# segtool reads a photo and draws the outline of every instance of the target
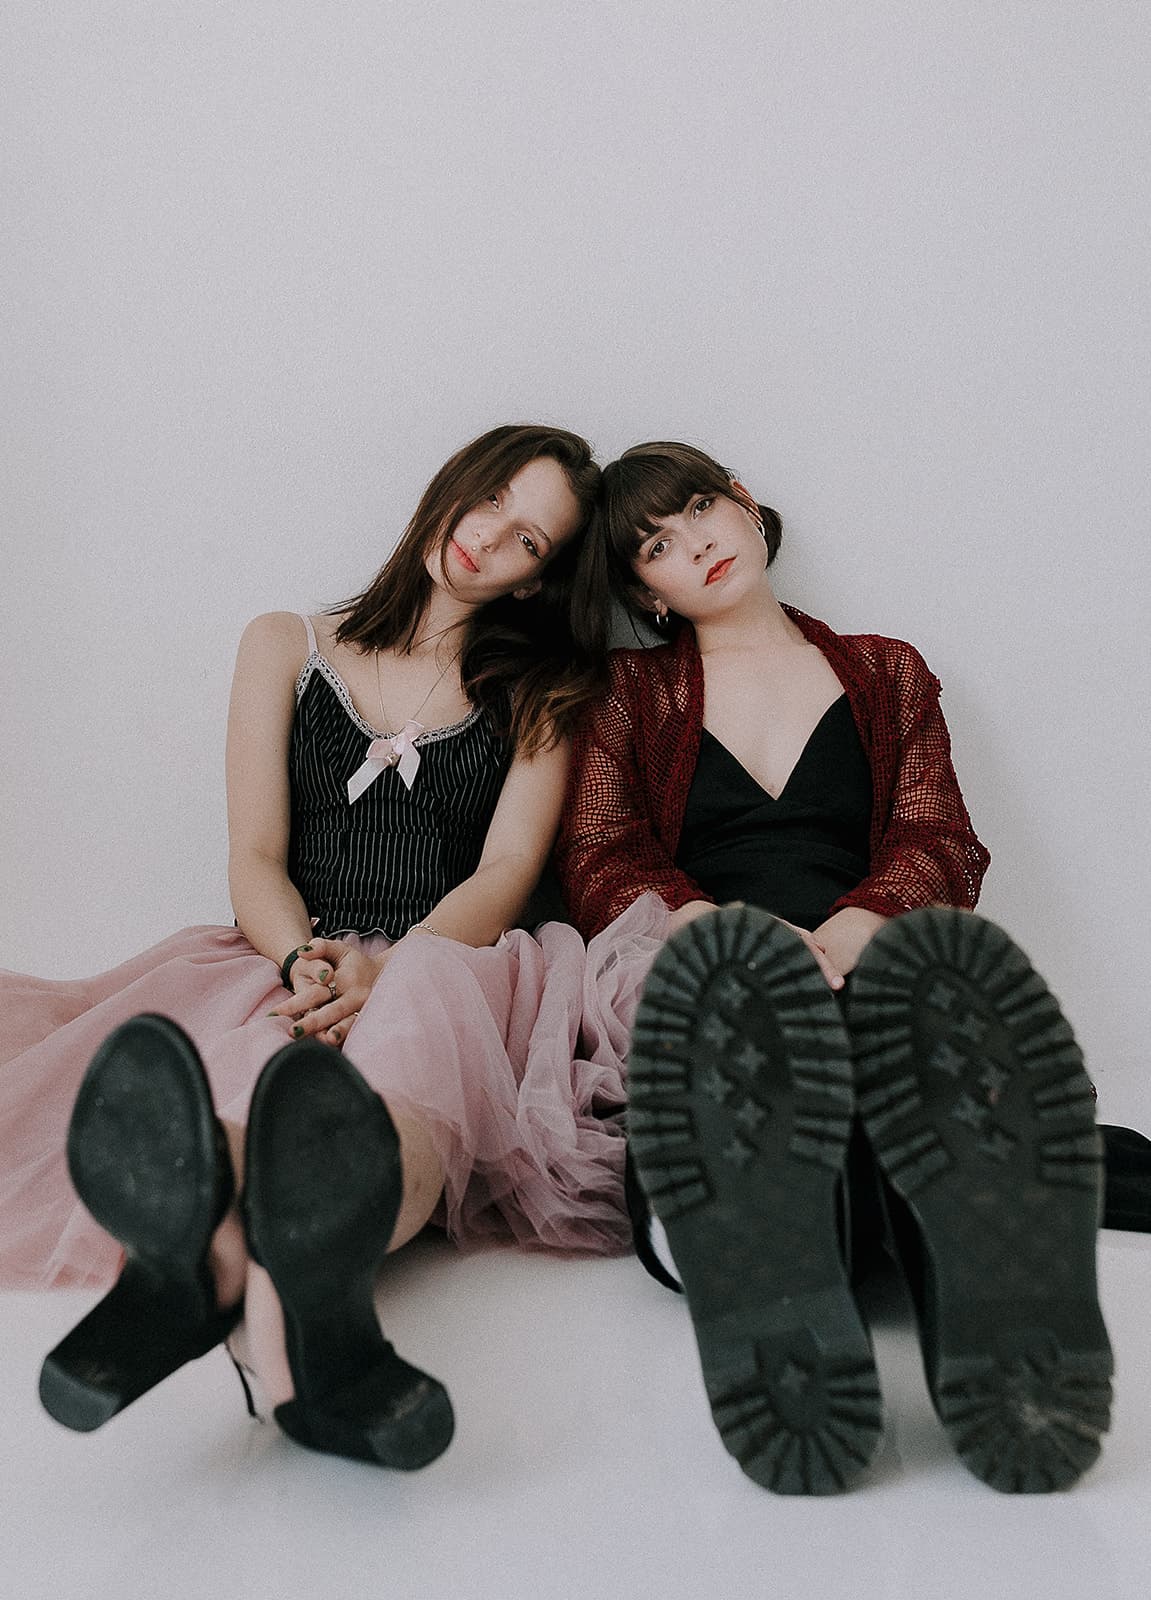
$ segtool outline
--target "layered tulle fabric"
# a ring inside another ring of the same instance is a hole
[[[667,911],[655,896],[646,895],[587,946],[567,924],[545,923],[533,935],[513,929],[495,947],[477,948],[422,935],[399,945],[345,1040],[345,1054],[395,1111],[426,1123],[446,1176],[438,1220],[461,1246],[497,1236],[535,1247],[608,1253],[629,1247],[622,1190],[627,1037],[644,977],[666,930]],[[230,927],[185,929],[124,964],[89,980],[51,981],[0,972],[0,1286],[105,1285],[118,1271],[120,1250],[79,1205],[68,1178],[64,1146],[72,1104],[90,1057],[112,1029],[140,1011],[160,1012],[187,1030],[202,1054],[220,1117],[241,1123],[263,1063],[290,1038],[290,1022],[266,1014],[284,998],[276,967]],[[363,941],[373,951],[388,946],[381,936]]]

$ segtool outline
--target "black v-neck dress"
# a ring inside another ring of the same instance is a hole
[[[704,728],[675,862],[721,904],[739,899],[810,930],[825,920],[834,901],[868,875],[872,790],[870,767],[845,694],[833,702],[813,732],[779,797],[773,800],[716,737]],[[1135,1130],[1102,1124],[1106,1177],[1102,1226],[1151,1233],[1151,1141]],[[865,1149],[853,1140],[849,1160],[855,1269],[860,1276],[883,1229]],[[639,1253],[649,1271],[665,1282],[672,1281],[652,1253],[645,1202],[633,1177],[629,1180],[628,1200]]]
[[[814,729],[780,795],[773,799],[710,730],[703,729],[695,774],[688,796],[676,864],[721,904],[734,899],[756,905],[796,925],[812,930],[828,917],[831,905],[868,875],[872,801],[872,774],[845,694],[834,700]]]

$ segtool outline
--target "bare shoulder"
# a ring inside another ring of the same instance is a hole
[[[321,651],[325,653],[336,644],[336,634],[338,629],[349,614],[345,612],[321,612],[312,614],[310,618]]]
[[[299,614],[281,611],[261,614],[248,623],[241,638],[239,649],[241,658],[268,664],[302,666],[308,655],[308,644],[305,624]]]

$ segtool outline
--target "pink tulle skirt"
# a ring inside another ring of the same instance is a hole
[[[344,1052],[395,1113],[419,1118],[428,1127],[446,1178],[437,1220],[460,1246],[490,1238],[514,1239],[525,1246],[604,1253],[625,1250],[630,1239],[622,1192],[626,1043],[643,979],[666,931],[667,909],[654,895],[645,895],[586,948],[573,928],[557,922],[505,934],[496,946],[476,949],[444,938],[420,937],[399,946],[345,1039]],[[66,1169],[65,1142],[73,1102],[88,1062],[107,1034],[130,1016],[147,1011],[168,1015],[187,1031],[201,1052],[221,1118],[242,1123],[262,1065],[289,1040],[291,1021],[266,1015],[284,996],[274,963],[256,953],[240,932],[223,926],[185,929],[93,980],[49,981],[0,971],[0,1287],[105,1286],[118,1271],[121,1249],[90,1217],[75,1196]],[[388,942],[374,935],[362,942],[376,951]]]

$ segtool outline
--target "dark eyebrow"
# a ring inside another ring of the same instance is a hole
[[[536,524],[532,524],[525,521],[524,525],[528,530],[536,535],[548,545],[550,550],[555,543],[552,537]],[[504,494],[509,492],[511,488],[510,481],[501,486],[499,493]]]
[[[666,536],[666,530],[662,525],[663,519],[661,516],[659,525],[649,533],[645,533],[641,530],[637,530],[637,551],[642,549],[647,543]]]
[[[716,495],[718,491],[704,488],[692,490],[681,507],[664,513],[650,513],[648,517],[649,522],[658,518],[659,525],[650,532],[645,532],[641,529],[637,529],[637,552],[653,539],[666,536],[666,530],[662,525],[667,516],[685,513],[694,500]]]

